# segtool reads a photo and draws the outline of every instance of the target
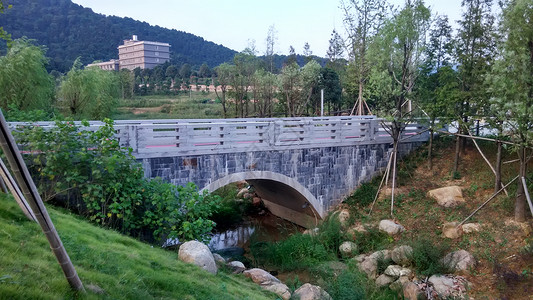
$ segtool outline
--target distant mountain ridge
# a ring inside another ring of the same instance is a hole
[[[6,0],[7,4],[13,5],[11,9],[7,9],[4,14],[0,16],[0,25],[15,39],[23,36],[37,40],[37,44],[44,45],[47,49],[46,56],[50,58],[49,69],[64,72],[69,70],[74,60],[80,55],[82,63],[87,64],[97,60],[107,60],[119,57],[117,47],[122,44],[123,40],[131,38],[134,34],[138,36],[140,40],[157,41],[171,44],[171,62],[175,64],[189,63],[194,66],[199,66],[205,62],[212,68],[224,62],[231,61],[236,51],[214,43],[192,34],[181,31],[155,26],[126,17],[107,16],[93,12],[90,8],[85,8],[68,0]],[[5,48],[5,44],[0,47]]]

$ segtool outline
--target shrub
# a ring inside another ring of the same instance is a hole
[[[377,192],[379,183],[381,179],[380,177],[376,177],[371,181],[360,185],[353,194],[346,199],[345,202],[351,205],[355,205],[361,207],[367,206],[372,203],[374,199]]]
[[[283,271],[289,271],[299,269],[304,269],[314,265],[320,262],[331,260],[336,258],[320,243],[318,243],[313,236],[301,234],[294,234],[284,241],[274,242],[261,242],[251,244],[251,250],[252,254],[260,264],[278,267]]]
[[[445,274],[449,271],[446,265],[441,262],[442,258],[446,255],[450,248],[449,244],[445,242],[441,242],[434,244],[428,239],[423,237],[413,242],[412,246],[413,250],[412,254],[410,258],[417,274],[428,276],[436,274]]]
[[[199,194],[193,183],[183,187],[176,187],[159,179],[153,180],[145,179],[142,167],[131,154],[131,149],[123,149],[114,138],[113,122],[107,118],[101,127],[94,132],[80,128],[72,121],[56,122],[56,126],[48,130],[38,126],[32,126],[21,128],[17,131],[18,141],[30,154],[24,156],[31,167],[40,191],[46,201],[53,200],[57,203],[72,206],[78,213],[103,226],[114,228],[131,235],[141,235],[148,231],[157,239],[174,238],[207,240],[207,234],[214,228],[214,222],[209,219],[214,210],[218,208],[219,198],[205,193]],[[89,126],[84,121],[82,126]]]

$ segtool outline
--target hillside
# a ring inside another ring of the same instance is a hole
[[[70,69],[74,60],[79,56],[84,64],[90,63],[96,60],[107,60],[118,57],[117,47],[126,39],[135,34],[142,40],[166,42],[171,43],[171,59],[173,63],[178,64],[186,63],[199,66],[204,62],[213,67],[232,59],[235,51],[186,32],[168,29],[131,19],[94,13],[91,9],[83,7],[68,0],[44,0],[40,1],[22,0],[6,0],[7,4],[12,5],[12,9],[7,9],[4,15],[0,15],[0,24],[14,39],[24,36],[37,40],[37,44],[47,47],[47,55],[50,59],[49,69],[64,72]]]
[[[86,295],[76,296],[70,289],[38,225],[27,220],[12,198],[0,193],[0,270],[0,299],[9,299],[144,299],[276,299],[242,276],[231,275],[221,272],[215,276],[194,266],[185,264],[177,260],[177,253],[155,248],[115,232],[98,228],[75,216],[49,207],[49,212],[76,269],[85,286],[94,285],[104,289],[104,294],[98,294],[88,291]]]

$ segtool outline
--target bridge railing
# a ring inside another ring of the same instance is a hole
[[[115,121],[116,136],[122,146],[131,147],[135,156],[139,158],[241,152],[341,146],[351,146],[359,144],[376,144],[393,142],[390,136],[382,126],[382,120],[372,116],[342,116],[336,117],[288,118],[238,119],[199,120],[195,119],[185,120],[149,120]],[[427,141],[428,134],[418,134],[424,130],[423,126],[418,124],[409,124],[402,134],[402,138],[412,137],[408,141]],[[88,130],[96,130],[103,125],[102,122],[92,121]],[[40,122],[32,124],[46,127],[54,126],[53,122]],[[12,122],[11,127],[28,123]]]

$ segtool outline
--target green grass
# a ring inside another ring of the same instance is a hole
[[[39,226],[25,218],[13,199],[0,193],[0,299],[198,299],[276,299],[275,295],[263,291],[256,285],[241,275],[237,276],[221,272],[215,276],[196,267],[178,261],[177,253],[156,248],[115,232],[96,227],[76,216],[48,206],[51,217],[67,251],[83,283],[97,285],[106,291],[105,295],[98,295],[89,291],[83,295],[76,295],[69,287],[59,267]]]
[[[222,105],[216,101],[216,93],[196,92],[190,93],[181,93],[177,95],[160,95],[140,96],[133,99],[124,99],[119,101],[118,107],[112,117],[116,120],[141,119],[214,119],[223,118]],[[234,117],[234,107],[228,102],[228,117]],[[144,112],[140,112],[143,108],[148,109]],[[131,110],[136,109],[136,114]]]

